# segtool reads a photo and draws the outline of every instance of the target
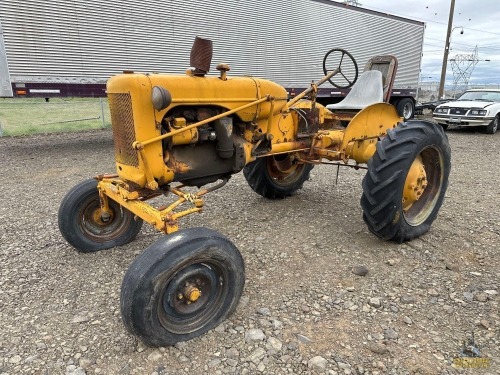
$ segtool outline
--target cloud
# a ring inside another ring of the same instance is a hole
[[[449,59],[453,59],[458,55],[471,55],[477,45],[479,62],[475,66],[470,62],[465,61],[458,64],[460,71],[471,72],[469,83],[477,84],[500,84],[500,35],[498,24],[500,17],[500,8],[497,0],[461,0],[456,2],[453,20],[454,29],[451,36]],[[400,0],[396,2],[388,2],[384,0],[361,0],[362,7],[426,22],[421,70],[421,76],[427,81],[439,81],[440,79],[451,1],[433,0],[426,0],[419,2],[412,0]],[[448,60],[446,80],[446,84],[452,84],[454,77],[452,65]],[[459,32],[463,29],[463,35]]]

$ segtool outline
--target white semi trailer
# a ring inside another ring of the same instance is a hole
[[[1,0],[0,5],[0,96],[105,96],[105,81],[111,76],[124,70],[148,72],[183,73],[179,67],[188,67],[190,49],[195,36],[210,38],[214,44],[214,64],[222,62],[229,64],[233,75],[251,75],[276,81],[286,88],[291,96],[307,87],[312,79],[323,77],[322,59],[331,48],[343,48],[352,54],[362,69],[368,58],[377,55],[393,55],[397,57],[399,65],[391,100],[401,114],[408,118],[413,114],[421,61],[425,23],[328,0],[255,0],[251,1],[235,0],[176,1],[154,0],[113,1],[109,0]],[[325,104],[339,102],[348,92],[325,84],[318,92],[318,100]]]

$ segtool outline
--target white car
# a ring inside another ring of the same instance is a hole
[[[455,100],[444,103],[436,107],[433,113],[433,119],[445,129],[450,125],[463,126],[485,126],[486,133],[493,134],[497,131],[500,119],[500,89],[472,89],[464,92],[460,97]]]

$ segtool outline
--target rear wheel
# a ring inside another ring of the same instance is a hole
[[[121,294],[121,310],[123,322],[130,332],[140,337],[148,346],[166,346],[194,338],[217,326],[234,311],[241,296],[245,281],[243,260],[237,248],[224,236],[208,228],[190,228],[162,238],[148,248],[132,263],[123,280]]]
[[[500,119],[500,115],[497,115],[486,128],[486,133],[489,134],[495,134],[498,129],[498,127]]]
[[[368,163],[368,171],[363,180],[363,194],[361,200],[361,204],[363,211],[363,217],[371,232],[383,239],[401,242],[413,239],[428,231],[432,223],[435,219],[443,202],[447,186],[450,169],[450,149],[447,138],[442,128],[430,122],[422,121],[414,121],[400,124],[394,129],[389,130],[386,137],[377,144],[377,151]]]
[[[93,252],[126,244],[133,240],[142,228],[142,219],[134,220],[134,214],[108,198],[110,214],[105,215],[101,210],[97,181],[93,179],[89,179],[78,184],[62,199],[58,214],[58,222],[60,231],[63,236],[77,251],[86,253]]]
[[[303,164],[295,163],[291,154],[278,155],[260,158],[249,164],[243,170],[244,175],[251,188],[257,193],[262,196],[271,199],[281,199],[291,195],[301,188],[303,184],[309,177],[310,172],[313,167],[311,164]]]

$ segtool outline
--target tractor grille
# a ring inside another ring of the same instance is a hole
[[[135,134],[131,98],[130,94],[123,93],[119,94],[108,94],[112,124],[115,152],[115,160],[120,163],[137,167],[139,166],[137,152],[132,146],[132,144],[135,140]]]
[[[466,115],[469,109],[465,108],[450,108],[449,113],[451,115]]]

